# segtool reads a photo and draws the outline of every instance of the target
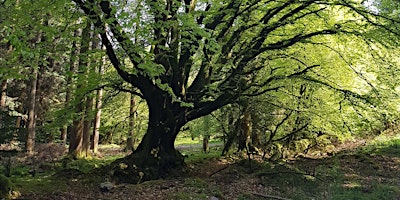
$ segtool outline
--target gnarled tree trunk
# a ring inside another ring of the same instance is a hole
[[[179,103],[172,103],[171,99],[162,98],[163,94],[158,98],[148,99],[149,109],[149,121],[147,131],[141,142],[135,151],[127,157],[117,160],[112,164],[110,174],[115,182],[139,183],[139,182],[161,178],[176,173],[181,173],[181,171],[184,166],[184,157],[174,148],[174,142],[178,134],[181,127],[186,123],[185,114],[185,110],[179,107]],[[160,102],[161,99],[164,103]]]

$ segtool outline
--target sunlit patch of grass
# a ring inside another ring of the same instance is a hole
[[[26,193],[32,193],[37,194],[44,193],[48,193],[56,191],[63,191],[67,190],[68,186],[68,183],[64,180],[58,179],[54,179],[53,177],[46,175],[47,176],[35,177],[31,177],[27,176],[23,177],[12,177],[11,179],[18,191],[23,195]]]
[[[187,137],[186,135],[186,137],[178,136],[175,141],[175,145],[190,144],[200,144],[201,142],[200,138],[194,138],[193,141],[191,137]]]
[[[396,199],[399,197],[400,193],[398,186],[392,186],[379,183],[375,182],[371,182],[373,183],[365,184],[354,183],[347,185],[345,184],[340,187],[336,187],[330,198],[331,199],[367,199]]]
[[[100,151],[106,149],[113,149],[117,148],[117,149],[121,148],[120,145],[114,144],[103,144],[98,146],[99,150]]]
[[[400,153],[400,134],[399,134],[392,136],[384,135],[380,135],[370,142],[369,142],[367,146],[363,148],[363,151],[368,153],[372,153],[381,155],[394,156],[399,157]]]
[[[67,164],[66,168],[69,169],[76,169],[82,172],[87,173],[88,173],[99,168],[106,166],[110,164],[117,159],[124,157],[124,155],[118,154],[120,155],[105,156],[107,157],[99,158],[84,159],[72,160]]]
[[[202,144],[202,139],[201,137],[197,137],[192,139],[191,137],[185,136],[178,136],[175,141],[175,146],[180,145],[185,145]],[[212,138],[209,140],[209,144],[218,143],[222,143],[222,141],[220,139]]]
[[[205,153],[200,150],[195,151],[193,150],[188,150],[180,152],[187,158],[185,158],[185,162],[188,163],[196,162],[200,161],[214,158],[218,158],[221,157],[221,152],[216,150]]]
[[[361,188],[361,184],[357,182],[346,182],[343,184],[343,188]]]

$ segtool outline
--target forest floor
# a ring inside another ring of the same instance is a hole
[[[188,170],[179,177],[145,182],[137,185],[125,184],[115,185],[109,192],[101,192],[99,186],[102,181],[100,177],[92,177],[90,172],[85,173],[85,169],[96,167],[101,164],[94,162],[79,162],[55,173],[52,169],[52,161],[48,162],[48,170],[41,171],[33,178],[27,171],[26,165],[17,167],[13,170],[11,179],[14,183],[15,189],[19,195],[18,199],[69,199],[91,199],[95,200],[126,199],[150,200],[155,199],[211,199],[215,200],[220,199],[317,199],[395,199],[400,200],[400,135],[392,135],[389,140],[387,136],[368,141],[349,142],[337,147],[337,151],[327,154],[319,155],[303,155],[296,158],[275,162],[262,162],[258,156],[250,161],[239,155],[224,157],[217,156],[221,153],[215,149],[205,156],[194,150],[182,150],[192,159],[188,161]],[[118,148],[103,149],[103,160],[116,155],[124,156]],[[202,159],[194,158],[199,155]],[[51,151],[56,153],[56,148]]]

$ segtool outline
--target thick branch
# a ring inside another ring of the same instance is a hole
[[[107,56],[109,57],[110,61],[117,72],[124,80],[132,84],[133,86],[138,87],[145,97],[151,97],[151,93],[155,90],[155,85],[151,81],[142,74],[139,73],[135,75],[129,73],[122,69],[122,65],[113,48],[113,44],[111,42],[108,38],[106,24],[100,19],[100,14],[95,12],[95,5],[94,0],[89,0],[84,2],[81,0],[73,0],[85,13],[91,19],[93,23],[100,31],[101,40],[106,49]],[[106,16],[107,21],[113,21],[112,26],[109,27],[113,33],[113,35],[121,45],[128,55],[133,63],[133,64],[138,65],[139,63],[137,55],[128,49],[134,49],[129,45],[134,45],[126,40],[128,40],[131,42],[123,31],[119,32],[118,27],[120,28],[115,18],[111,16],[111,12],[110,3],[107,1],[101,1],[101,7]]]

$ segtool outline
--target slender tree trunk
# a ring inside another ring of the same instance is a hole
[[[60,139],[63,145],[67,144],[66,143],[67,137],[67,128],[68,127],[64,126],[60,129]]]
[[[37,69],[33,69],[32,77],[30,78],[29,83],[30,87],[29,91],[28,112],[28,129],[25,147],[26,152],[29,154],[33,154],[34,150],[35,143],[35,139],[36,113],[36,107],[35,109],[36,103],[36,99],[37,83],[38,73]]]
[[[103,89],[99,89],[97,92],[96,109],[97,110],[96,115],[94,121],[93,134],[92,143],[92,147],[93,153],[97,153],[98,149],[99,137],[99,133],[101,118],[101,111],[102,103]],[[103,72],[103,68],[101,65],[100,70],[102,74]]]
[[[210,136],[208,135],[204,135],[203,138],[203,151],[204,153],[208,153],[209,151],[209,142]]]
[[[75,108],[75,112],[78,117],[74,119],[72,133],[70,137],[69,153],[72,157],[77,158],[82,157],[83,143],[82,145],[83,140],[84,118],[84,108],[85,97],[80,90],[84,87],[86,76],[84,76],[87,69],[88,64],[87,60],[88,60],[86,53],[88,53],[89,49],[90,35],[91,29],[89,20],[86,23],[86,27],[83,29],[82,34],[80,54],[86,58],[80,58],[79,62],[78,77],[75,95],[76,100],[77,104]]]
[[[72,92],[74,91],[73,76],[76,72],[77,66],[79,62],[79,60],[78,56],[80,52],[80,47],[77,41],[73,41],[72,45],[70,58],[69,62],[69,66],[68,70],[69,74],[66,74],[66,91],[65,104],[65,108],[68,110],[70,103],[72,99]],[[67,136],[72,134],[72,126],[69,124],[65,124],[61,129],[60,139],[64,145],[66,144],[67,140]],[[82,29],[79,29],[74,32],[74,37],[80,37],[82,33]],[[67,116],[67,113],[65,113],[66,120],[70,118],[70,116]]]
[[[36,97],[38,89],[38,85],[40,85],[38,77],[39,77],[39,73],[37,68],[34,65],[32,68],[32,74],[30,78],[28,83],[30,86],[29,90],[28,105],[28,123],[26,139],[25,149],[28,154],[33,154],[34,152],[35,143],[36,135],[36,127],[37,105],[37,99]],[[43,32],[39,32],[36,42],[32,45],[33,48],[44,39],[42,33]],[[45,25],[47,25],[47,22],[45,22]],[[44,66],[40,66],[41,69]],[[39,63],[38,60],[37,63]]]
[[[5,126],[3,118],[3,110],[5,110],[6,98],[7,81],[8,80],[4,80],[1,82],[0,93],[0,130],[2,130]]]
[[[81,156],[82,148],[82,144],[83,136],[82,138],[83,130],[83,118],[81,115],[78,120],[74,120],[72,128],[72,133],[69,140],[69,153],[72,157],[77,158]],[[78,105],[76,109],[77,110],[83,110],[83,106],[82,105]]]
[[[205,116],[202,118],[202,122],[203,138],[203,151],[204,153],[208,153],[209,151],[209,143],[211,132],[210,128],[211,122],[210,116],[208,115],[209,116]]]
[[[18,116],[20,117],[17,117],[15,127],[16,129],[14,133],[13,134],[13,140],[11,142],[13,143],[18,141],[18,137],[20,133],[21,135],[21,123],[23,119],[22,116]],[[20,104],[17,109],[19,113],[23,113],[23,108],[22,104]]]
[[[3,80],[1,83],[1,87],[0,100],[0,110],[4,109],[6,104],[6,94],[7,84],[7,80]]]
[[[239,123],[239,130],[238,143],[238,151],[247,150],[249,141],[250,141],[251,131],[251,117],[250,112],[246,109],[244,112],[243,116],[241,116]]]
[[[95,131],[96,129],[94,125],[92,140],[91,138],[91,134],[90,130],[92,123],[96,120],[91,117],[91,115],[93,108],[94,94],[90,94],[86,97],[86,101],[85,122],[83,140],[83,147],[84,153],[86,157],[89,156],[89,150],[95,146],[93,143],[95,141],[94,136],[95,138]],[[90,60],[90,66],[89,70],[86,71],[87,75],[88,76],[89,76],[90,70],[94,70],[99,69],[99,73],[101,77],[102,73],[102,67],[103,63],[102,61],[98,61],[98,58],[94,57],[93,56]],[[100,50],[101,48],[100,39],[96,33],[95,29],[93,32],[92,30],[92,36],[91,41],[92,43],[91,50],[97,49]],[[97,141],[96,147],[98,143],[98,135],[97,137]],[[89,77],[86,79],[89,80]],[[99,66],[98,68],[95,66]],[[86,82],[88,85],[88,81]],[[97,114],[96,112],[96,116],[97,118]],[[96,148],[96,152],[97,150],[97,146]],[[92,145],[91,144],[92,141]]]
[[[83,134],[83,138],[82,143],[83,141],[82,149],[83,155],[84,157],[88,157],[90,154],[89,149],[90,151],[90,145],[91,139],[90,141],[91,131],[90,133],[92,121],[90,117],[90,113],[92,112],[93,102],[93,97],[91,96],[87,96],[86,99],[85,113],[84,122]]]
[[[133,152],[134,148],[135,136],[134,132],[135,118],[135,113],[136,105],[135,99],[133,94],[131,94],[130,97],[130,108],[129,125],[129,130],[126,147],[125,150],[128,151],[132,150]]]

